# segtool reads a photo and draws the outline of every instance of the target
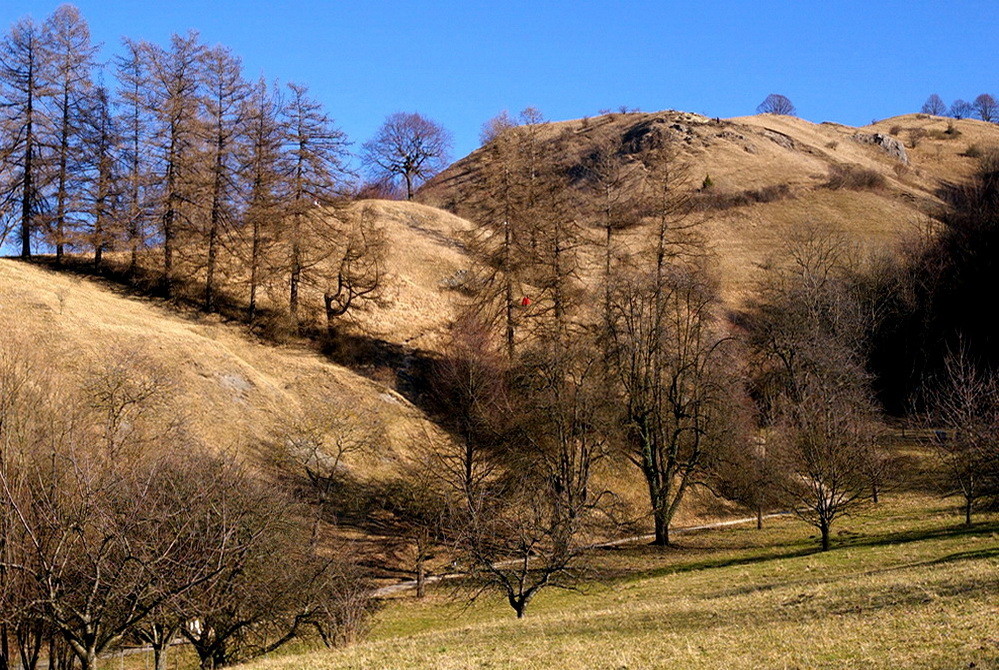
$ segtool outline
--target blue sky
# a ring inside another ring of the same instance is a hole
[[[687,0],[679,2],[468,0],[342,1],[82,0],[76,3],[88,21],[95,39],[105,43],[107,55],[116,50],[121,35],[164,43],[171,33],[197,29],[207,44],[225,43],[243,58],[247,74],[307,84],[358,146],[372,135],[385,116],[396,111],[417,111],[439,121],[454,133],[456,158],[477,147],[480,124],[501,110],[537,106],[551,119],[577,118],[624,105],[648,111],[671,108],[724,117],[750,114],[770,91],[789,96],[804,119],[861,125],[876,119],[917,110],[930,93],[938,92],[948,104],[957,96],[969,100],[986,91],[999,96],[999,1],[781,1]],[[42,21],[59,2],[4,0],[0,7],[2,29],[26,13]]]

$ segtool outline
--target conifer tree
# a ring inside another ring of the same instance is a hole
[[[334,204],[338,197],[338,189],[347,173],[344,161],[347,151],[346,135],[338,129],[319,103],[310,97],[306,86],[289,84],[290,95],[284,114],[286,127],[285,150],[290,166],[288,201],[285,211],[285,235],[288,246],[289,298],[289,310],[293,320],[297,321],[300,301],[300,290],[304,271],[314,265],[324,254],[320,247],[307,247],[308,239],[316,240],[316,233],[328,222],[322,208]]]
[[[143,50],[148,62],[149,73],[148,84],[149,94],[145,101],[153,120],[152,151],[155,163],[155,176],[161,184],[158,200],[160,219],[159,235],[163,253],[162,281],[164,290],[169,297],[173,294],[175,254],[178,247],[178,238],[185,223],[190,225],[190,212],[196,185],[198,158],[197,153],[201,122],[199,115],[200,100],[202,93],[200,68],[204,49],[196,32],[191,31],[184,36],[172,35],[169,51],[145,42]]]
[[[48,66],[42,45],[43,33],[41,27],[30,18],[24,18],[14,24],[0,46],[0,127],[3,131],[0,138],[0,215],[11,220],[10,228],[18,228],[21,258],[30,258],[32,251],[32,238],[38,232],[40,217],[46,206],[44,190],[46,184],[45,161],[42,139],[49,127],[48,100],[51,96],[51,89],[46,86]]]
[[[48,66],[46,74],[47,84],[52,94],[52,116],[47,141],[52,157],[53,168],[54,210],[50,215],[49,238],[55,247],[57,264],[62,262],[66,244],[73,240],[73,229],[79,226],[84,204],[80,198],[83,167],[85,106],[93,88],[92,75],[94,60],[98,47],[92,44],[88,25],[75,6],[65,4],[57,8],[43,26],[43,54]]]
[[[217,46],[205,52],[203,67],[206,91],[206,139],[211,166],[208,172],[211,176],[209,213],[206,234],[207,258],[204,303],[205,310],[211,311],[214,307],[216,293],[219,250],[225,230],[231,229],[236,207],[237,181],[236,147],[238,136],[242,131],[243,102],[247,94],[247,88],[242,76],[242,63],[228,48]]]

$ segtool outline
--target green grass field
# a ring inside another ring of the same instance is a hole
[[[483,598],[469,605],[442,588],[422,602],[408,596],[391,601],[380,614],[367,641],[342,650],[322,650],[271,657],[245,667],[257,670],[304,668],[802,668],[999,668],[999,521],[985,515],[971,528],[962,527],[955,511],[940,499],[907,494],[890,498],[857,517],[842,520],[835,529],[834,549],[817,554],[810,527],[790,518],[772,520],[763,532],[748,526],[679,535],[681,547],[663,552],[642,546],[599,551],[588,561],[593,577],[576,591],[548,591],[537,598],[522,621],[499,599]]]

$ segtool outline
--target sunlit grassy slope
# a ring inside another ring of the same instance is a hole
[[[486,598],[467,608],[450,602],[441,592],[420,603],[410,597],[394,601],[380,614],[370,641],[345,649],[275,657],[247,666],[253,670],[289,670],[293,668],[706,668],[985,668],[999,665],[999,522],[987,519],[969,529],[958,526],[959,517],[938,500],[909,494],[887,499],[867,515],[841,521],[834,550],[817,554],[810,528],[790,518],[773,521],[762,533],[748,526],[681,536],[682,548],[661,553],[645,546],[604,551],[594,556],[589,565],[600,578],[576,592],[549,591],[538,597],[526,619],[518,622],[504,602]]]
[[[171,381],[170,395],[179,417],[183,415],[191,432],[211,447],[242,453],[280,428],[301,419],[310,409],[327,408],[387,433],[378,453],[360,455],[367,471],[388,465],[413,434],[423,431],[424,415],[393,390],[331,363],[303,346],[270,346],[248,335],[243,328],[221,322],[217,317],[181,313],[159,302],[124,295],[111,285],[87,280],[18,261],[5,259],[0,260],[0,317],[5,345],[36,352],[42,374],[75,386],[124,355],[134,355],[163,370]]]
[[[547,130],[549,136],[564,130],[569,137],[562,154],[571,162],[587,155],[597,143],[614,136],[631,136],[644,127],[672,128],[682,160],[689,168],[690,187],[699,188],[709,175],[712,185],[701,194],[704,198],[737,196],[749,190],[783,188],[779,197],[762,203],[751,198],[737,206],[721,208],[703,213],[705,235],[716,254],[724,297],[730,305],[738,305],[752,294],[762,266],[798,230],[809,225],[826,232],[841,233],[865,251],[890,250],[904,239],[928,228],[941,203],[940,188],[966,180],[976,165],[975,156],[990,147],[999,147],[999,125],[969,119],[957,120],[918,114],[895,117],[857,128],[834,123],[813,123],[793,117],[766,115],[715,120],[695,114],[669,112],[615,114],[554,123]],[[460,160],[428,184],[418,195],[423,202],[446,208],[473,220],[478,215],[465,196],[488,159],[481,149]],[[871,171],[883,178],[883,185],[865,190],[827,188],[831,170],[844,167]],[[855,140],[855,136],[879,134],[904,146],[906,163],[877,146]],[[619,158],[626,163],[635,159],[627,153]]]

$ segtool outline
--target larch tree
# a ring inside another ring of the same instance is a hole
[[[148,133],[150,125],[150,108],[145,98],[149,64],[145,54],[146,49],[142,44],[125,38],[123,42],[125,53],[115,57],[114,66],[118,86],[114,105],[117,112],[117,122],[121,131],[121,144],[124,191],[123,195],[124,237],[129,253],[129,274],[134,276],[138,268],[138,254],[144,245],[148,227],[150,147]]]
[[[206,121],[204,128],[209,160],[210,187],[208,221],[203,232],[206,244],[206,263],[204,307],[208,312],[215,308],[218,278],[219,252],[224,234],[232,229],[236,211],[238,167],[236,159],[237,142],[243,130],[244,101],[248,94],[246,83],[243,79],[241,62],[228,48],[217,46],[204,52],[203,73],[206,91],[205,95]]]
[[[85,208],[81,198],[86,115],[85,107],[93,91],[92,73],[95,66],[94,59],[99,47],[91,43],[89,27],[76,7],[66,4],[59,6],[43,25],[43,48],[45,59],[50,65],[47,84],[52,96],[52,108],[50,134],[46,139],[52,157],[54,210],[50,213],[49,239],[55,248],[57,265],[62,262],[67,243],[73,241],[74,228],[79,227]]]
[[[83,187],[83,204],[90,230],[85,233],[85,240],[93,250],[94,268],[101,269],[104,252],[113,247],[117,240],[123,238],[123,190],[121,184],[120,138],[117,120],[112,111],[109,91],[104,86],[96,86],[93,92],[93,98],[87,112],[83,161],[86,177]]]
[[[173,296],[175,276],[175,260],[181,228],[190,223],[191,211],[197,180],[199,141],[202,121],[199,117],[202,92],[202,66],[204,48],[197,33],[192,31],[184,36],[172,35],[169,50],[147,43],[143,44],[143,54],[147,61],[147,95],[144,102],[153,121],[152,152],[154,156],[156,177],[160,183],[158,197],[160,229],[159,234],[163,253],[162,284],[167,296]]]
[[[364,162],[377,176],[394,180],[401,179],[406,187],[407,200],[412,200],[415,187],[433,176],[447,165],[452,143],[450,133],[440,124],[417,113],[398,112],[389,116],[372,139],[364,144],[362,148]]]
[[[50,127],[49,101],[53,91],[45,84],[49,79],[50,64],[46,61],[41,27],[30,18],[24,18],[13,25],[0,46],[0,97],[3,101],[0,111],[0,126],[4,131],[0,143],[0,157],[2,164],[0,171],[0,215],[13,220],[11,227],[19,229],[20,254],[22,258],[30,258],[32,251],[32,239],[39,231],[39,223],[46,207],[45,191],[47,179],[47,170],[43,139]]]
[[[245,128],[239,154],[246,204],[243,220],[243,254],[248,262],[249,272],[248,317],[252,322],[257,312],[259,291],[268,273],[268,261],[275,234],[274,221],[280,216],[280,206],[288,185],[288,164],[282,151],[284,144],[284,127],[281,121],[282,103],[278,91],[261,79],[253,85],[244,105]]]
[[[290,95],[284,111],[285,137],[284,151],[289,165],[288,199],[284,214],[284,238],[288,247],[287,268],[289,280],[289,311],[294,322],[298,320],[303,272],[327,257],[323,244],[310,248],[310,241],[318,243],[323,227],[329,227],[330,222],[323,208],[335,204],[346,173],[345,160],[348,144],[345,134],[335,126],[334,122],[324,111],[321,104],[310,97],[306,86],[289,84]]]

